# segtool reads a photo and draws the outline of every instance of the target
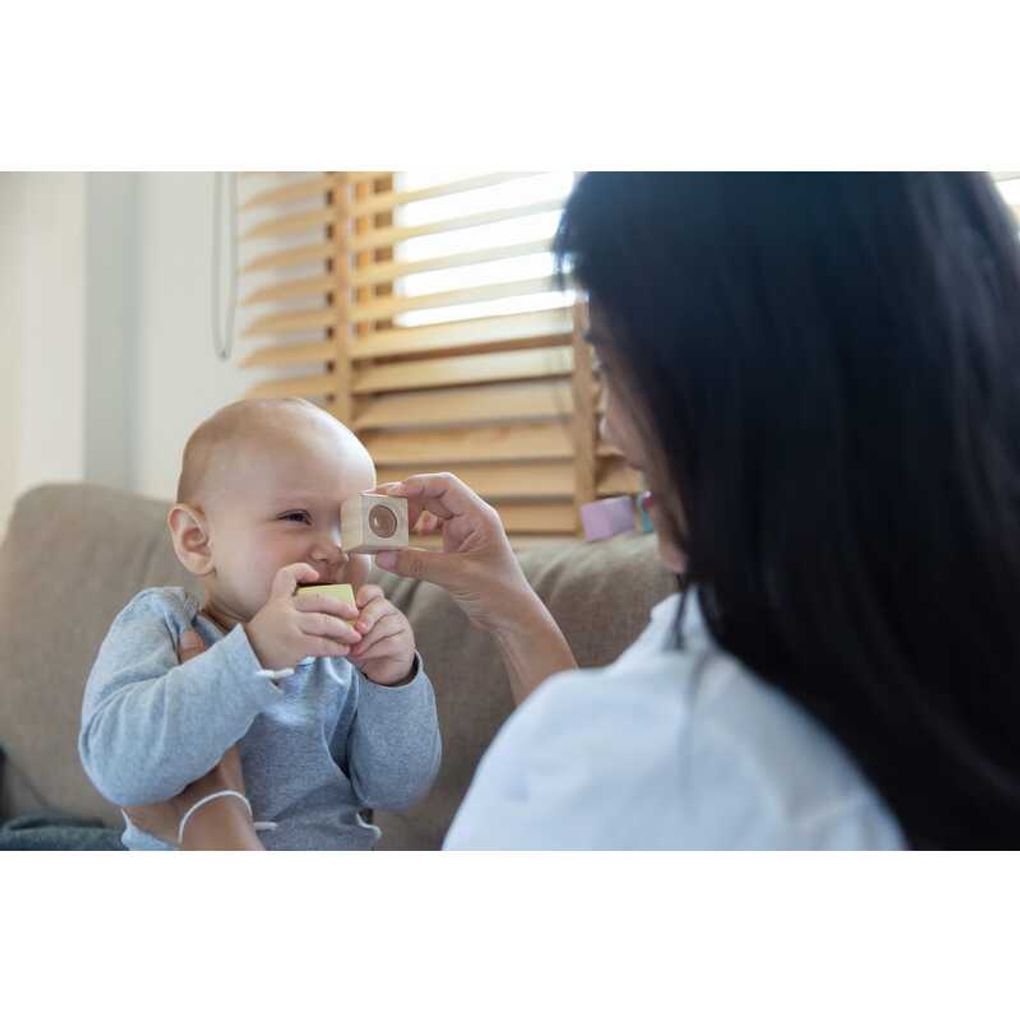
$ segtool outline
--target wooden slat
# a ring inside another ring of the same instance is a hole
[[[335,173],[320,173],[313,176],[258,192],[250,197],[242,204],[241,209],[245,211],[266,206],[280,205],[316,196],[325,196],[335,182]]]
[[[622,451],[610,443],[600,440],[597,447],[597,455],[600,457],[623,457]]]
[[[253,398],[275,398],[291,396],[310,397],[332,395],[335,383],[329,376],[318,374],[314,375],[267,381],[256,385],[247,391],[247,396]]]
[[[332,222],[335,216],[335,210],[330,206],[325,205],[321,208],[262,221],[251,228],[242,235],[242,240],[285,236],[323,227]]]
[[[554,461],[549,462],[491,465],[464,465],[455,472],[462,480],[487,500],[507,500],[518,499],[531,500],[547,498],[571,498],[573,490],[573,470],[570,460],[560,462]],[[386,467],[377,472],[380,483],[401,480],[408,475],[408,471],[397,468]],[[437,463],[434,470],[445,470],[444,466]]]
[[[482,211],[440,221],[405,227],[396,227],[370,231],[356,238],[354,242],[354,251],[360,251],[390,246],[412,238],[449,232],[534,215],[545,212],[555,212],[563,207],[563,199],[551,199],[523,205]]]
[[[270,269],[291,267],[318,262],[323,262],[330,257],[333,251],[333,245],[329,240],[319,243],[284,249],[257,257],[242,267],[241,272],[259,272]]]
[[[324,274],[311,277],[306,277],[263,287],[249,293],[242,299],[241,304],[247,306],[259,303],[277,301],[309,296],[324,296],[333,292],[336,286],[336,279],[332,275]]]
[[[359,286],[387,282],[419,273],[496,261],[535,254],[541,254],[550,252],[549,238],[518,243],[474,251],[456,252],[448,255],[413,261],[380,263],[356,270],[352,277],[352,285]]]
[[[422,295],[367,302],[354,310],[353,321],[370,321],[394,316],[407,311],[454,306],[504,298],[555,292],[557,288],[556,278],[550,276],[485,285],[468,287]]]
[[[374,290],[358,286],[353,289],[347,288],[341,295],[341,301],[347,301],[344,321],[342,327],[347,339],[345,350],[347,375],[345,393],[352,409],[356,391],[354,351],[361,339],[373,329],[373,323],[352,323],[351,318],[352,309],[374,297]],[[345,245],[345,254],[354,268],[370,265],[377,261],[375,250],[355,250],[356,239],[376,227],[376,214],[356,217],[352,215],[347,217],[348,232]],[[355,185],[349,198],[352,205],[376,193],[376,181],[364,181]],[[390,214],[378,214],[380,222],[393,223]]]
[[[362,369],[355,378],[353,388],[356,394],[410,389],[419,390],[448,386],[569,375],[572,370],[573,357],[570,348],[564,347],[517,351],[371,366]]]
[[[348,248],[349,237],[353,222],[349,214],[352,188],[346,177],[337,182],[331,196],[337,215],[332,232],[333,251],[329,267],[331,275],[337,285],[331,296],[331,308],[335,316],[331,328],[334,357],[331,374],[336,386],[333,402],[333,413],[345,423],[351,419],[353,408],[353,395],[351,387],[352,368],[349,354],[351,328],[349,317],[351,291],[348,283],[351,263]]]
[[[577,515],[571,502],[541,502],[497,505],[496,509],[502,520],[505,528],[508,532],[543,533],[551,534],[574,535],[578,530]]]
[[[441,463],[454,464],[486,462],[559,460],[572,457],[570,428],[564,422],[543,422],[539,423],[452,430],[429,430],[362,433],[361,437],[377,466],[405,465],[410,466]]]
[[[321,363],[331,361],[335,355],[334,344],[332,340],[303,343],[277,344],[264,347],[249,354],[240,363],[243,368],[255,367]]]
[[[330,307],[308,311],[275,313],[261,316],[250,324],[241,335],[246,337],[255,336],[278,335],[325,328],[331,325],[335,314]]]
[[[457,322],[379,331],[371,334],[365,339],[356,340],[352,347],[352,357],[355,361],[385,356],[454,350],[460,347],[473,347],[500,344],[520,339],[563,336],[570,336],[571,328],[571,308],[564,308],[466,320]]]
[[[600,466],[600,473],[597,491],[598,497],[613,495],[621,493],[637,493],[643,490],[642,480],[640,474],[629,467],[621,460],[614,460]]]
[[[355,203],[352,209],[354,215],[359,216],[392,209],[419,201],[437,198],[493,186],[512,180],[536,175],[536,172],[508,172],[504,173],[493,173],[451,180],[443,183],[413,190],[399,190],[370,196]]]
[[[569,384],[561,379],[539,382],[526,382],[443,389],[376,396],[361,413],[355,416],[354,427],[359,431],[370,428],[432,426],[568,417],[572,414],[572,396]]]

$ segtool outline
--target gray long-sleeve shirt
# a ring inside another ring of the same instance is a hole
[[[247,793],[256,821],[275,823],[277,828],[260,833],[269,849],[368,849],[376,842],[380,831],[360,818],[358,808],[403,808],[425,795],[438,770],[441,746],[433,690],[417,655],[415,676],[405,685],[386,687],[372,683],[345,659],[306,659],[290,677],[275,681],[259,675],[262,668],[241,625],[225,635],[199,612],[198,600],[179,588],[151,588],[140,593],[119,613],[103,643],[86,685],[79,750],[86,773],[104,797],[118,804],[142,804],[165,800],[205,773],[238,740]],[[200,633],[209,650],[180,665],[177,650],[180,634],[191,626]],[[128,823],[123,842],[131,849],[165,849],[169,847]]]

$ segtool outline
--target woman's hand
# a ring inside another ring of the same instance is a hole
[[[556,672],[577,668],[574,657],[556,622],[527,581],[508,540],[498,513],[453,474],[418,474],[398,483],[381,484],[374,492],[408,498],[408,524],[418,534],[442,533],[443,551],[411,548],[377,554],[375,560],[379,567],[399,575],[427,580],[446,589],[475,626],[493,634],[507,669],[514,698],[519,704],[546,678]]]
[[[233,790],[243,795],[245,791],[239,752],[236,745],[229,749],[209,773],[190,784],[177,795],[162,803],[126,807],[122,810],[138,828],[169,844],[177,845],[180,822],[191,807],[204,797],[221,790]],[[181,849],[264,849],[256,836],[248,809],[237,797],[222,797],[212,801],[193,814],[186,827]],[[197,632],[190,630],[182,634],[179,655],[182,664],[205,651],[205,646]]]
[[[408,525],[415,534],[442,534],[443,551],[412,548],[376,554],[375,561],[380,568],[401,576],[418,578],[437,584],[449,592],[474,625],[484,630],[495,630],[517,601],[536,599],[511,548],[498,513],[457,477],[448,473],[414,475],[401,482],[380,485],[374,491],[381,494],[408,498]]]

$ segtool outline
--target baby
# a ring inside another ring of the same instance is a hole
[[[375,469],[367,450],[349,430],[327,413],[302,399],[235,402],[199,426],[185,447],[176,503],[167,517],[177,557],[202,582],[202,602],[178,588],[151,588],[140,593],[119,613],[101,647],[85,690],[79,749],[86,772],[103,796],[123,806],[163,801],[206,772],[238,740],[247,792],[258,828],[268,849],[370,849],[381,833],[360,815],[360,808],[403,808],[425,794],[439,769],[440,741],[433,691],[416,650],[410,624],[375,585],[366,585],[369,556],[345,553],[339,529],[341,502],[375,485]],[[324,593],[300,592],[300,585],[350,583],[355,590],[358,610]],[[182,666],[176,654],[181,633],[197,629],[208,649]],[[123,842],[131,849],[170,848],[128,823]]]

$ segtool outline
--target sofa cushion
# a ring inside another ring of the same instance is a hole
[[[111,824],[122,825],[121,814],[92,788],[78,761],[77,738],[84,684],[98,648],[117,612],[143,587],[162,584],[189,585],[191,580],[175,558],[165,526],[166,504],[96,486],[48,485],[28,492],[17,502],[0,555],[0,666],[0,743],[6,752],[3,815],[53,809],[83,817],[99,817]]]
[[[16,505],[0,555],[0,737],[7,755],[0,812],[4,816],[51,809],[120,825],[119,811],[96,794],[80,766],[76,744],[84,684],[99,645],[114,617],[139,589],[156,585],[196,586],[175,558],[164,521],[169,504],[93,485],[47,485],[25,494]],[[443,769],[426,801],[404,813],[378,812],[376,818],[384,832],[381,848],[438,848],[485,748],[512,708],[509,685],[492,638],[472,629],[446,593],[430,584],[381,574],[373,577],[409,618],[436,692],[444,743]],[[610,662],[644,627],[650,607],[674,589],[674,580],[657,561],[654,536],[629,535],[598,543],[568,542],[521,552],[523,570],[559,622],[582,666]]]

